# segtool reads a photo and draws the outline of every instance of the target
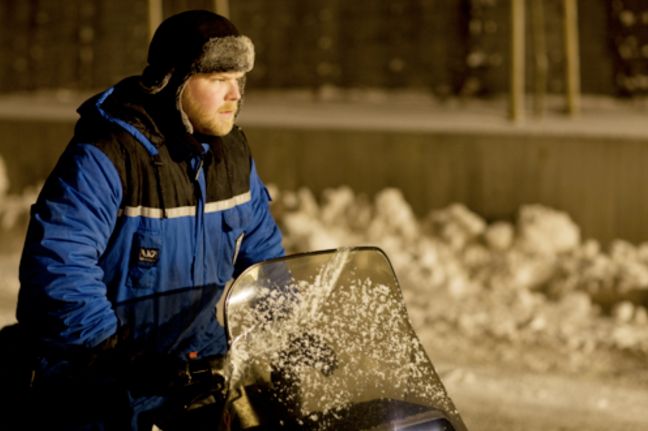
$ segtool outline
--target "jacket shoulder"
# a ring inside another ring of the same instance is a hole
[[[137,160],[150,160],[148,154],[139,142],[130,134],[122,128],[117,125],[99,118],[82,118],[76,123],[74,135],[70,143],[70,147],[78,145],[85,145],[94,147],[104,154],[117,171],[122,187],[125,188],[128,183],[129,171],[138,164]]]

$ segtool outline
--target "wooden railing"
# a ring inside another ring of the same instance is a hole
[[[525,119],[525,100],[526,52],[525,48],[526,24],[526,0],[510,0],[511,34],[510,89],[509,117],[513,122],[520,123]],[[565,85],[565,112],[572,117],[578,115],[580,108],[580,56],[578,36],[578,23],[577,0],[563,0],[563,25]],[[544,96],[546,92],[547,59],[544,23],[544,11],[543,0],[532,0],[531,16],[532,20],[532,39],[534,51],[535,82],[533,111],[536,116],[542,116],[544,112]]]

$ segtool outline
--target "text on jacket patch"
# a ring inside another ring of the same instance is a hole
[[[139,261],[141,262],[148,263],[152,264],[157,262],[159,255],[159,250],[155,248],[146,248],[142,247],[139,251]]]

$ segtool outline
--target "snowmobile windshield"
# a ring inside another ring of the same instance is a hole
[[[230,286],[225,307],[226,326],[230,342],[229,367],[230,390],[235,392],[248,388],[247,396],[259,416],[272,416],[279,426],[294,429],[350,429],[464,430],[464,425],[410,324],[397,279],[387,256],[378,248],[362,247],[301,254],[264,262],[251,267]]]

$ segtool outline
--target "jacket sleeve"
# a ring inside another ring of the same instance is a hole
[[[236,263],[234,277],[238,276],[243,270],[252,264],[265,260],[277,257],[283,256],[285,253],[282,243],[282,235],[269,209],[270,196],[264,184],[257,174],[254,161],[252,161],[250,177],[250,187],[252,203],[252,215],[249,227],[244,237]]]
[[[107,156],[96,145],[82,144],[71,144],[65,151],[54,170],[46,182],[36,203],[32,208],[31,217],[20,266],[20,287],[17,311],[18,322],[44,342],[64,346],[72,345],[93,348],[117,331],[117,318],[108,299],[99,260],[106,248],[115,225],[122,194],[121,182],[116,168]]]

